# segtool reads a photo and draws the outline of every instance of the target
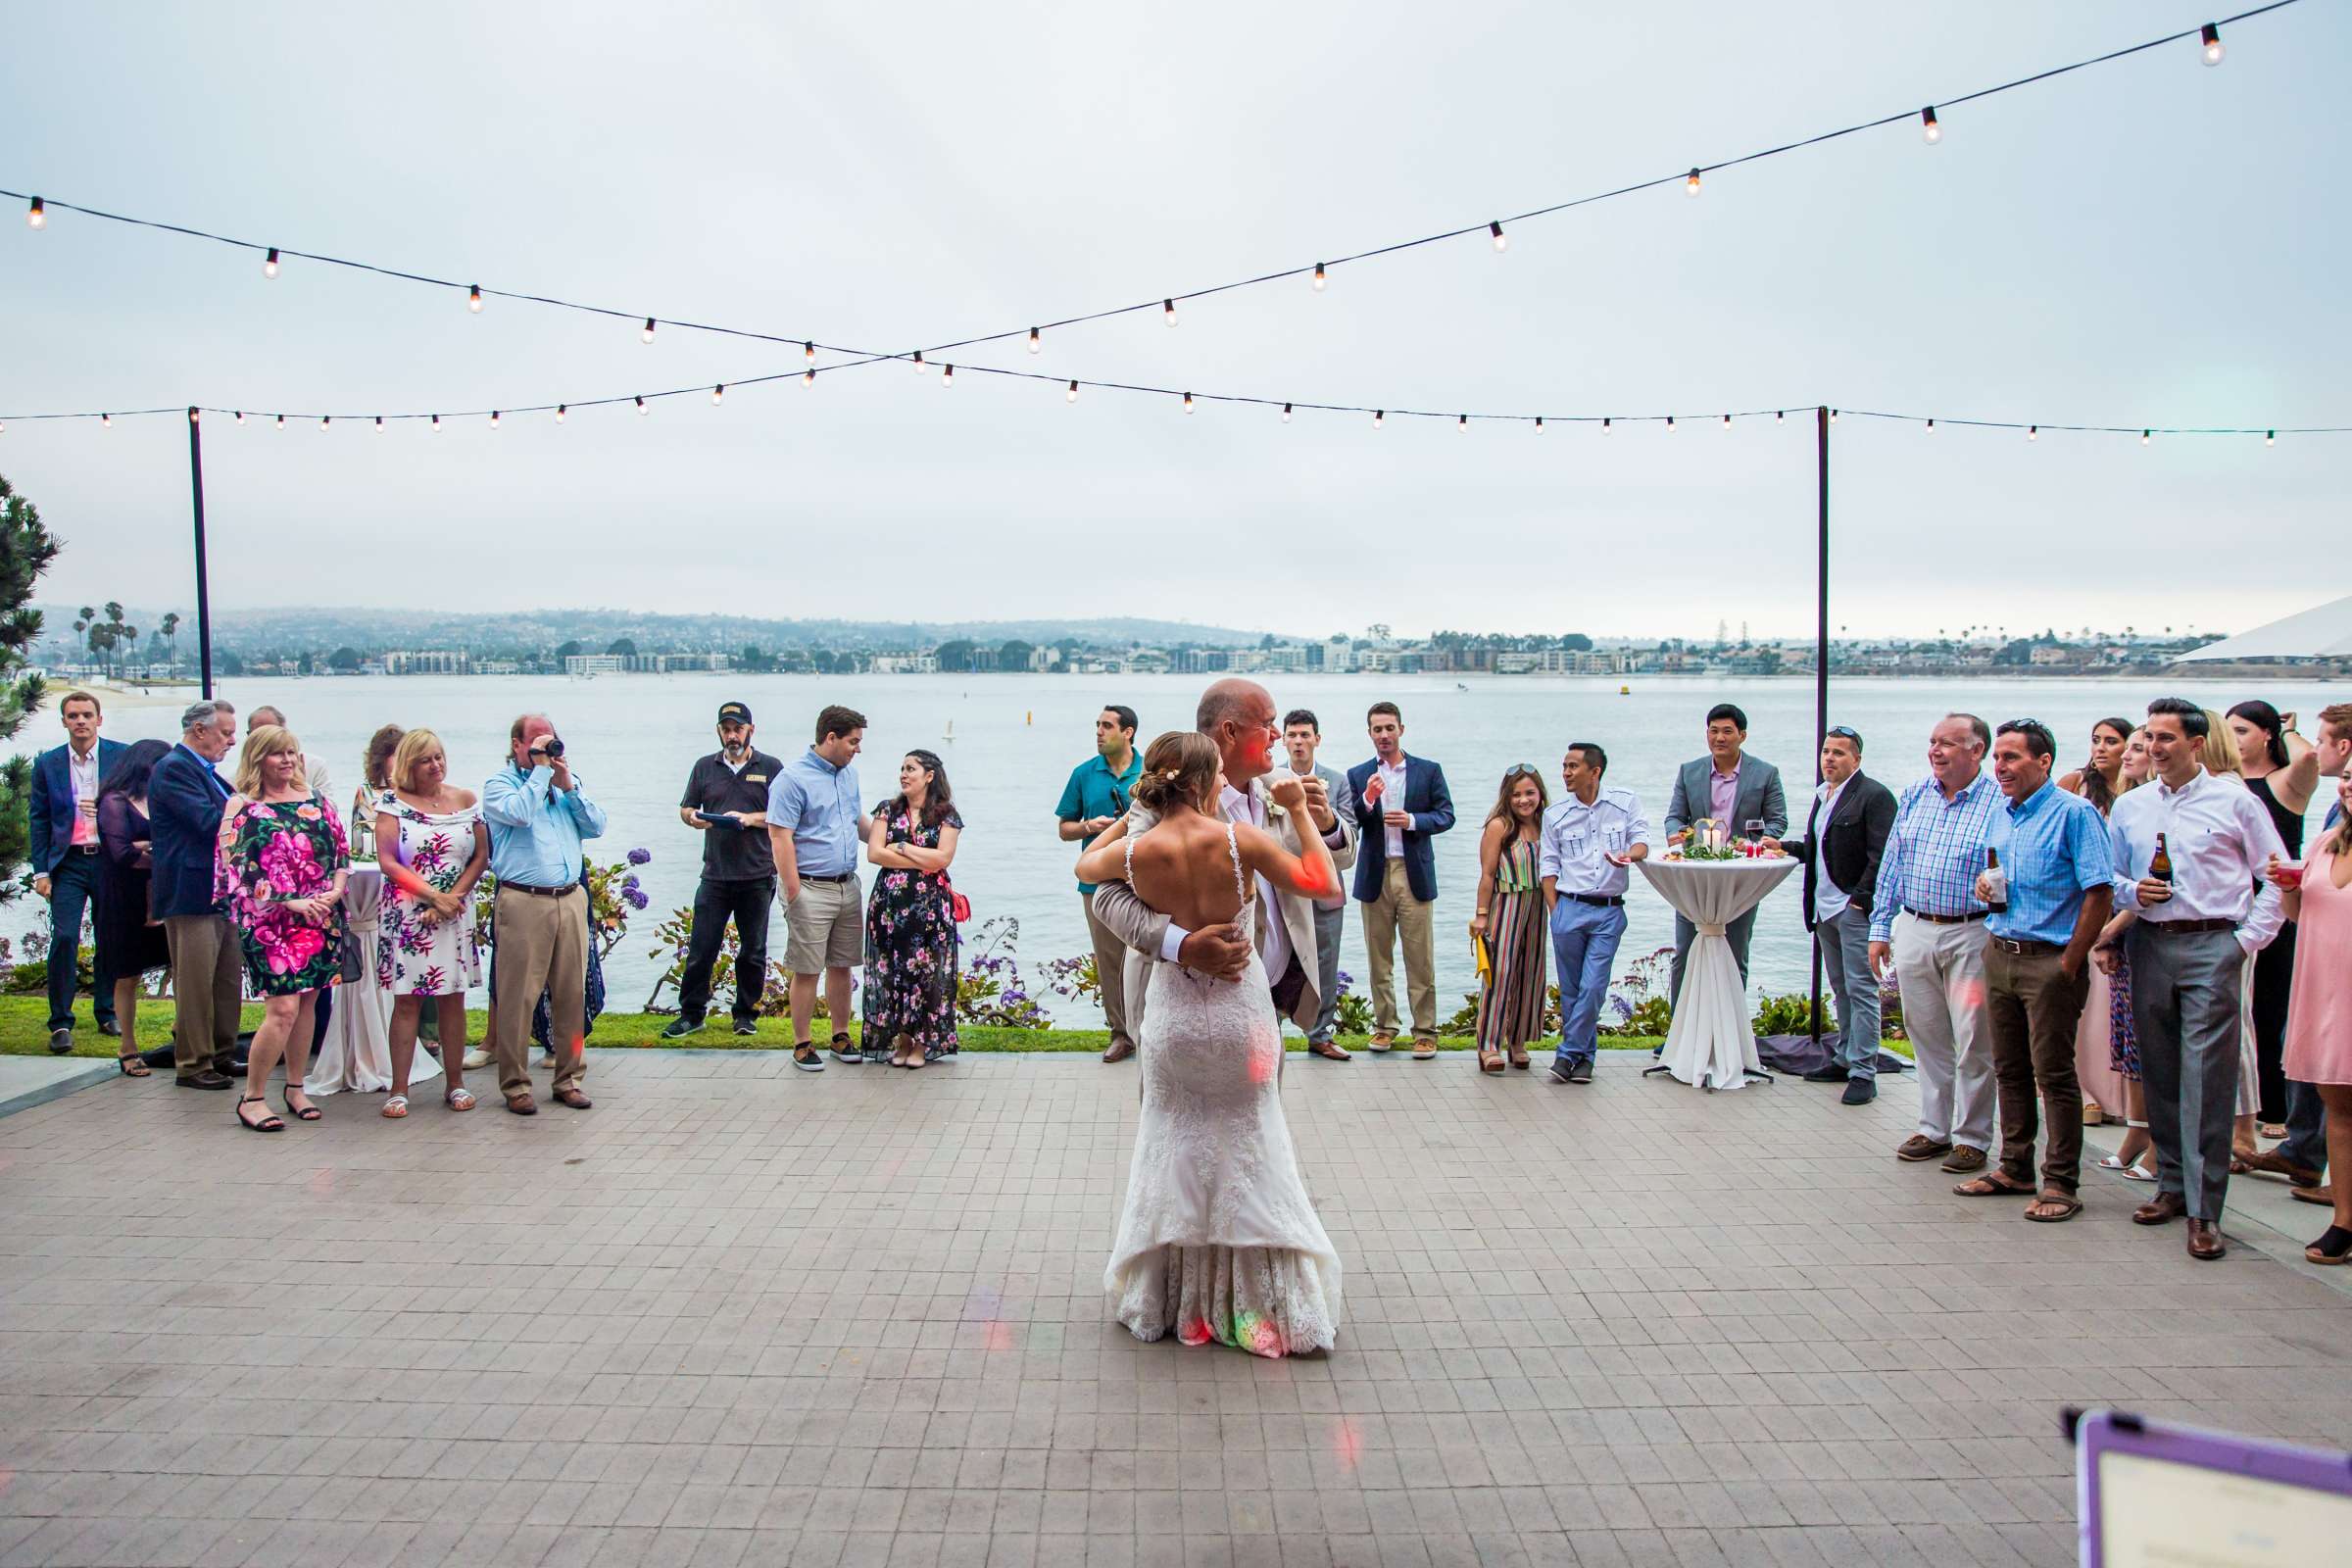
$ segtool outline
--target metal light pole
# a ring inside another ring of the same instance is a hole
[[[1830,648],[1829,589],[1830,572],[1829,538],[1830,412],[1825,405],[1816,409],[1818,495],[1817,557],[1816,718],[1816,784],[1822,781],[1819,760],[1820,741],[1827,731]],[[1818,928],[1812,933],[1810,966],[1810,1034],[1817,1047],[1822,1033],[1822,951]],[[1818,842],[1808,844],[1817,877],[1828,874]]]
[[[213,669],[209,605],[209,593],[199,410],[192,406],[187,409],[192,503],[197,615],[200,655],[201,696],[209,701],[213,696]]]

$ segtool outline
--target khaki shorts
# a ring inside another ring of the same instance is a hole
[[[863,913],[861,890],[855,878],[844,882],[803,880],[801,895],[786,906],[788,933],[786,966],[793,974],[817,974],[828,968],[858,967],[863,963]]]

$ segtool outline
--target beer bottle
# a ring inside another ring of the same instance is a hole
[[[2170,885],[2174,880],[2174,869],[2168,851],[2165,833],[2160,831],[2156,837],[2156,845],[2149,868],[2149,878]]]
[[[2006,875],[1999,862],[1997,849],[1988,846],[1986,852],[1986,874],[1989,896],[1986,902],[1988,911],[1995,913],[2004,913],[2009,908],[2006,894]]]

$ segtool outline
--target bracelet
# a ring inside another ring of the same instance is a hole
[[[1490,912],[1488,907],[1480,907],[1475,910],[1477,915],[1482,916],[1486,915]]]

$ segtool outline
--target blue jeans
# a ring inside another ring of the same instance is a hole
[[[74,1027],[74,1004],[77,990],[78,951],[86,911],[94,900],[99,858],[70,848],[49,874],[51,883],[50,911],[51,945],[47,969],[49,1007],[48,1028],[52,1031]],[[108,953],[95,948],[91,1011],[101,1025],[115,1018],[113,977],[109,971]]]
[[[1825,977],[1835,999],[1839,1041],[1836,1058],[1853,1079],[1876,1079],[1881,1032],[1880,987],[1868,961],[1870,915],[1850,906],[1834,919],[1819,922],[1818,928]]]
[[[1628,921],[1623,906],[1592,906],[1562,895],[1550,912],[1549,923],[1559,991],[1562,1031],[1556,1056],[1564,1062],[1591,1061],[1596,1053],[1596,1019],[1607,995],[1614,958]]]

